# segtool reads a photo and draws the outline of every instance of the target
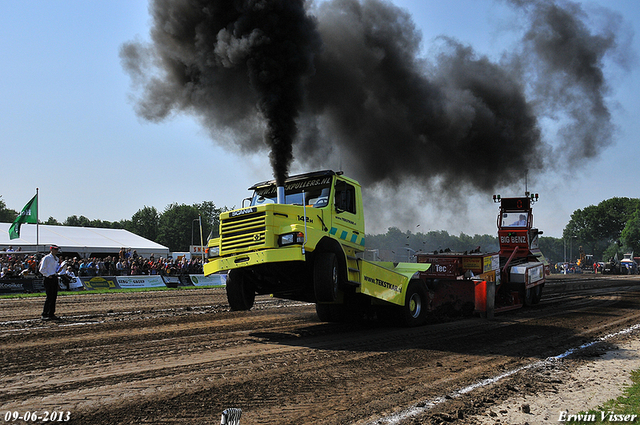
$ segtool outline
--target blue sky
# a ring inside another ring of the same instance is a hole
[[[118,51],[124,42],[148,39],[150,20],[147,2],[129,0],[102,2],[44,0],[29,2],[5,1],[0,19],[0,54],[3,58],[0,73],[0,144],[2,148],[2,199],[8,207],[19,211],[39,187],[41,221],[51,216],[61,221],[72,215],[111,221],[129,218],[143,206],[153,206],[161,211],[172,202],[191,204],[209,200],[220,206],[240,206],[250,184],[272,177],[266,151],[248,156],[226,151],[214,142],[192,116],[177,116],[159,123],[149,123],[137,117],[133,108],[131,80],[122,67]],[[536,224],[548,236],[559,237],[573,211],[615,196],[640,197],[640,119],[640,70],[637,58],[627,72],[612,66],[604,67],[611,90],[608,100],[617,129],[615,145],[601,152],[599,157],[580,168],[547,175],[530,182],[530,189],[541,194],[535,213]],[[422,34],[424,55],[427,60],[436,36],[450,36],[495,59],[514,42],[517,24],[511,11],[501,2],[486,0],[452,0],[445,2],[394,0],[395,4],[409,11]],[[384,232],[390,225],[411,230],[446,230],[454,234],[495,234],[495,205],[484,196],[469,196],[467,205],[460,206],[461,215],[454,216],[430,204],[410,213],[391,214],[377,203],[367,212],[368,232]],[[640,7],[635,0],[584,2],[586,11],[602,6],[623,15],[627,34],[635,34],[630,45],[636,57],[639,51]],[[293,164],[293,172],[312,171]]]

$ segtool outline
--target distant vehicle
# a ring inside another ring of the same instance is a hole
[[[638,265],[634,259],[632,252],[628,254],[624,254],[624,258],[620,262],[620,274],[638,274],[639,270],[638,269]]]
[[[620,264],[617,258],[617,253],[615,257],[611,257],[608,261],[604,263],[603,272],[603,274],[616,274],[616,275],[620,273]]]
[[[580,258],[578,259],[577,264],[583,272],[594,272],[594,266],[595,260],[593,254],[586,254],[581,245],[579,249]]]
[[[617,253],[615,257],[611,257],[605,264],[603,272],[605,274],[619,274],[630,275],[639,273],[638,263],[634,260],[633,253],[629,253],[624,255],[623,260],[618,261]]]

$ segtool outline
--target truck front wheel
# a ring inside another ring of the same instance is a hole
[[[335,254],[331,252],[319,252],[315,260],[313,276],[315,297],[318,302],[333,302],[337,299],[339,280],[339,268],[337,259]]]
[[[402,320],[404,325],[408,327],[420,326],[425,324],[427,320],[427,292],[424,286],[419,282],[413,281],[408,284],[405,300],[405,304],[402,308]]]
[[[232,311],[241,311],[250,310],[253,306],[255,298],[255,290],[252,283],[248,277],[245,270],[235,269],[229,271],[226,283],[226,291],[229,304]]]

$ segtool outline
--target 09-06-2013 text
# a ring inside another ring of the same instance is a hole
[[[65,422],[70,420],[70,411],[28,411],[24,412],[14,411],[6,411],[3,417],[5,422],[23,421],[26,422]]]

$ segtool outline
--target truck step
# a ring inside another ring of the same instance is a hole
[[[361,272],[359,265],[359,260],[356,256],[347,254],[347,258],[348,274],[347,284],[356,287],[360,286]]]

